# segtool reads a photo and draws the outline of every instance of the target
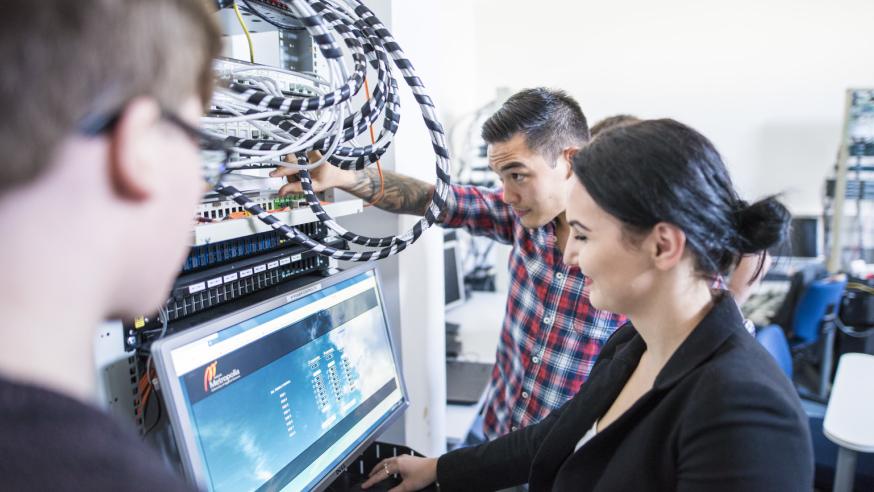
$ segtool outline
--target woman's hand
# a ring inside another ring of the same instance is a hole
[[[409,492],[419,490],[436,481],[437,475],[437,458],[424,458],[407,455],[402,455],[383,460],[372,469],[366,482],[361,485],[363,490],[394,475],[400,475],[404,481],[396,487],[392,488],[389,492]]]

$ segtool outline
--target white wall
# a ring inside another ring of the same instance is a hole
[[[441,92],[436,102],[444,124],[451,130],[454,122],[463,117],[475,108],[479,100],[475,90],[480,72],[476,64],[477,32],[477,2],[466,0],[439,0],[440,9],[436,18],[439,25],[438,37],[433,43],[438,45],[434,64],[439,70]]]
[[[834,161],[842,116],[844,89],[850,86],[874,86],[874,0],[743,0],[727,2],[684,0],[561,1],[481,0],[475,2],[443,1],[446,18],[458,20],[443,33],[445,77],[464,94],[451,94],[439,101],[450,120],[493,97],[497,86],[511,86],[514,90],[540,85],[564,88],[579,100],[591,122],[616,113],[629,113],[644,117],[672,117],[695,127],[714,141],[725,159],[742,194],[748,198],[784,191],[792,212],[809,213],[819,210],[821,182]],[[468,41],[475,37],[474,47],[458,46],[460,40]]]
[[[429,456],[441,455],[446,449],[445,416],[446,411],[444,290],[443,281],[443,241],[441,228],[434,227],[424,233],[414,245],[399,255],[401,317],[404,372],[411,400],[405,421],[406,443],[418,451]],[[443,29],[438,22],[423,22],[423,19],[437,19],[440,11],[438,0],[394,1],[392,5],[392,33],[415,68],[432,98],[439,101],[443,77],[438,63],[441,46],[437,41],[443,37]],[[412,93],[397,72],[401,89],[402,118],[394,146],[395,171],[430,182],[436,179],[436,159],[429,134]],[[419,217],[401,216],[398,220],[400,230],[407,231]]]

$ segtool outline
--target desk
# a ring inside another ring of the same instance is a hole
[[[485,292],[473,292],[466,302],[446,312],[445,318],[447,322],[459,324],[459,339],[462,344],[462,359],[480,362],[494,362],[496,349],[504,317],[506,299],[507,293]]]
[[[459,324],[459,339],[462,343],[461,358],[465,360],[494,363],[496,349],[503,321],[507,293],[473,292],[467,301],[453,309],[446,312],[446,321]],[[485,395],[485,388],[483,388],[483,397],[478,405],[463,405],[447,404],[446,427],[447,440],[457,442],[463,441],[475,419],[479,408]]]
[[[825,416],[823,430],[826,437],[840,446],[836,471],[834,491],[851,491],[855,472],[856,452],[870,453],[874,452],[874,379],[874,356],[865,354],[851,353],[841,357]]]

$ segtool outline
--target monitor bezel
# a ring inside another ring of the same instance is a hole
[[[173,350],[223,330],[239,323],[356,276],[372,271],[380,304],[393,359],[397,372],[402,399],[401,404],[360,443],[354,448],[316,484],[312,490],[321,491],[328,487],[340,471],[349,466],[364,449],[376,441],[377,436],[400,417],[409,405],[409,398],[405,383],[397,346],[392,335],[392,328],[386,312],[381,286],[381,278],[374,264],[366,264],[349,269],[303,286],[298,287],[260,302],[157,341],[152,346],[152,354],[160,384],[159,392],[167,410],[178,451],[186,477],[197,486],[207,490],[209,482],[193,429],[180,381],[171,356]]]

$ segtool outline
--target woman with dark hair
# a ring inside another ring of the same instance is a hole
[[[587,381],[574,398],[539,423],[476,447],[457,450],[436,459],[405,456],[386,459],[373,470],[366,487],[395,473],[405,480],[396,490],[414,490],[437,480],[442,490],[494,490],[528,482],[531,490],[602,490],[810,491],[814,464],[807,420],[792,385],[766,351],[745,331],[740,313],[729,293],[711,290],[712,278],[729,270],[745,254],[762,251],[784,239],[790,214],[773,196],[749,205],[738,198],[723,162],[710,141],[696,131],[673,120],[653,120],[617,128],[596,139],[573,159],[577,180],[571,189],[567,217],[573,231],[565,250],[565,261],[578,264],[589,280],[589,299],[596,308],[627,314],[630,322],[617,330],[604,347]]]

